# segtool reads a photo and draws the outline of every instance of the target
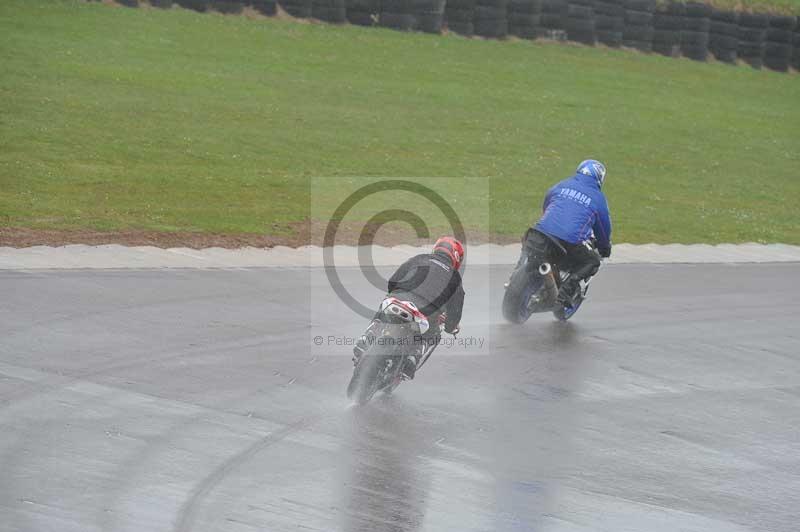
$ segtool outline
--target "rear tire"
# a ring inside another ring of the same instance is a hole
[[[524,323],[531,315],[528,305],[530,298],[534,291],[534,284],[530,274],[525,264],[520,264],[514,271],[505,292],[502,306],[502,310],[504,318],[511,323],[518,324]]]

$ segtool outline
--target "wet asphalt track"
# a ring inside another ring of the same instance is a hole
[[[775,265],[616,265],[605,268],[592,287],[592,298],[571,323],[559,324],[542,314],[518,329],[501,323],[499,291],[509,268],[472,268],[466,278],[469,305],[463,322],[464,337],[486,338],[484,346],[442,347],[414,381],[363,408],[351,407],[342,395],[351,371],[347,346],[313,346],[315,334],[359,334],[365,321],[338,306],[320,272],[299,269],[0,272],[0,531],[175,531],[587,531],[640,532],[797,531],[800,514],[800,264]],[[378,302],[380,293],[362,285],[356,291],[361,300]],[[342,274],[347,285],[362,274],[349,269]]]

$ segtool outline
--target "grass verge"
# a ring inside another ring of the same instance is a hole
[[[327,193],[318,176],[474,176],[490,178],[489,217],[480,228],[502,236],[520,234],[537,212],[543,193],[552,181],[568,175],[580,159],[591,156],[605,160],[610,170],[607,189],[614,217],[616,242],[800,242],[795,208],[800,196],[800,81],[797,76],[596,48],[523,41],[491,41],[190,12],[186,10],[129,9],[75,0],[4,0],[0,10],[0,226],[47,230],[144,231],[287,234],[309,215],[310,183],[315,183],[314,194]],[[470,187],[459,187],[449,199],[470,204]]]

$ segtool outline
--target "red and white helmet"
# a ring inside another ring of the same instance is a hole
[[[462,264],[465,254],[464,246],[460,241],[450,236],[445,236],[440,238],[434,243],[433,253],[441,253],[445,254],[450,258],[453,269],[458,270]]]

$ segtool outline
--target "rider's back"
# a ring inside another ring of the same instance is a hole
[[[431,254],[420,254],[411,258],[401,265],[388,281],[388,289],[391,293],[404,292],[416,295],[415,302],[423,314],[431,316],[442,310],[446,310],[448,324],[454,326],[458,324],[461,316],[464,297],[461,275],[437,255]]]
[[[611,230],[607,200],[594,178],[579,173],[558,183],[549,190],[545,198],[543,207],[544,213],[534,227],[539,231],[573,244],[585,241],[594,233],[600,248],[609,247]]]

